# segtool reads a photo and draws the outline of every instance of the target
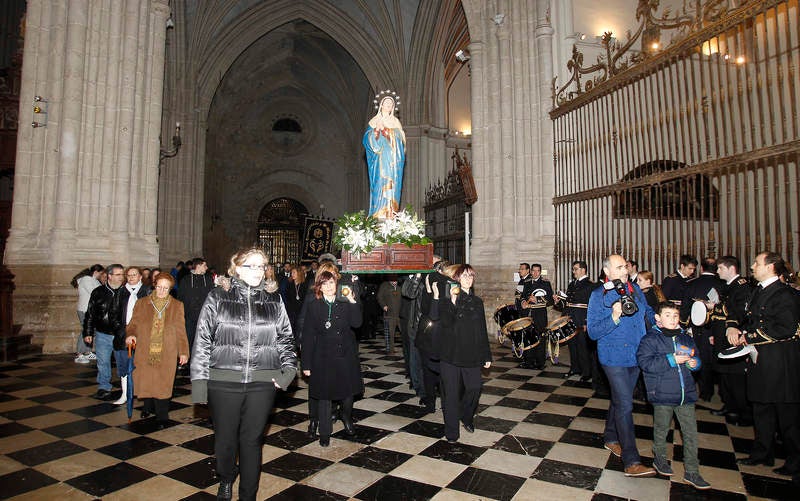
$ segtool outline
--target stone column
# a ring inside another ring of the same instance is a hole
[[[552,125],[547,113],[550,108],[550,82],[553,76],[552,55],[552,30],[549,17],[550,0],[500,0],[492,3],[475,0],[464,0],[462,4],[469,23],[472,85],[473,169],[479,201],[473,206],[472,264],[478,269],[480,285],[489,315],[497,305],[513,301],[514,284],[510,279],[520,261],[540,262],[548,272],[552,267],[554,242],[552,198],[553,194]]]
[[[94,263],[157,264],[158,250],[155,227],[155,193],[162,97],[165,25],[169,13],[168,0],[105,2],[95,3],[88,0],[28,0],[19,117],[30,117],[34,94],[47,100],[47,127],[21,127],[18,138],[12,226],[4,260],[15,276],[14,320],[22,325],[22,334],[32,334],[34,343],[43,344],[45,352],[73,351],[79,328],[75,312],[76,292],[68,283],[76,272]]]

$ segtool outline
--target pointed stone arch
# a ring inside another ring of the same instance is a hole
[[[196,89],[198,107],[206,113],[216,90],[226,71],[244,50],[261,37],[284,24],[297,20],[307,21],[325,33],[344,48],[360,66],[373,88],[380,88],[388,85],[398,88],[399,84],[392,77],[403,73],[394,70],[385,62],[387,58],[367,36],[363,26],[358,25],[351,17],[343,14],[334,5],[323,2],[311,4],[294,0],[286,0],[277,2],[262,2],[242,11],[228,21],[218,30],[219,25],[206,20],[203,25],[209,28],[195,38],[193,50],[197,62]],[[229,0],[220,5],[216,4],[213,10],[220,12],[232,11],[237,2]],[[220,24],[225,17],[216,19]]]

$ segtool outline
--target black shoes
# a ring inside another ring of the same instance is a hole
[[[111,391],[107,390],[98,389],[97,392],[92,395],[92,397],[99,400],[106,401],[115,400]]]
[[[345,434],[349,436],[354,436],[355,434],[354,426],[351,419],[343,419],[342,422],[343,422]]]
[[[464,429],[469,433],[474,433],[475,429],[473,424],[462,423]]]
[[[784,466],[777,468],[776,468],[772,471],[777,474],[787,476],[791,476],[795,475],[799,473],[798,470],[788,469],[785,464]]]
[[[143,419],[145,419],[151,416],[152,414],[151,412],[144,410],[142,410],[140,414],[140,418]]]
[[[565,373],[563,377],[566,379],[570,378],[572,376],[577,375],[580,373],[575,371],[570,370],[566,373]]]
[[[582,376],[580,379],[581,382],[588,382],[592,380],[592,377],[590,376]]]
[[[330,437],[320,437],[319,442],[320,446],[323,447],[328,447],[330,444]]]
[[[725,415],[725,419],[726,423],[731,424],[737,426],[751,426],[754,424],[751,417],[742,415],[735,413],[730,412]]]
[[[715,416],[724,416],[730,413],[730,412],[724,405],[721,409],[717,410],[711,410],[710,413]]]
[[[318,424],[319,424],[317,420],[311,420],[309,423],[307,432],[309,437],[313,439],[317,437]]]
[[[233,482],[221,481],[218,489],[217,496],[217,501],[224,500],[232,500],[232,490]]]
[[[764,465],[770,467],[774,466],[774,459],[762,458],[755,458],[750,457],[737,460],[737,464],[741,465],[748,466]]]

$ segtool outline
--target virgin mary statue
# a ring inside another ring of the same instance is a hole
[[[400,122],[394,114],[399,104],[399,99],[395,92],[384,91],[376,96],[377,114],[370,120],[363,138],[363,142],[366,152],[370,185],[370,198],[369,215],[381,219],[393,218],[399,208],[405,159],[405,135]]]

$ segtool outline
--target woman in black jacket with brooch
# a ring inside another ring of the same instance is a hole
[[[330,436],[332,431],[331,404],[333,400],[341,401],[342,420],[346,434],[353,435],[352,411],[354,396],[364,392],[364,387],[361,374],[357,340],[353,329],[360,327],[362,320],[361,306],[357,303],[353,293],[341,294],[346,299],[337,301],[337,276],[329,271],[318,271],[314,284],[315,297],[307,306],[303,329],[301,356],[303,372],[309,378],[309,397],[319,400],[319,424],[320,446],[327,447],[330,443]]]
[[[473,418],[478,405],[482,385],[481,376],[481,368],[489,368],[491,364],[491,355],[488,338],[483,300],[475,295],[472,288],[475,274],[474,270],[468,263],[457,267],[453,277],[460,285],[450,291],[450,300],[439,301],[440,291],[434,285],[431,318],[435,320],[438,316],[441,322],[440,346],[441,366],[441,381],[443,393],[443,408],[445,427],[445,436],[448,442],[453,443],[459,439],[459,419],[467,432],[474,432]]]
[[[279,295],[265,288],[265,269],[270,265],[262,249],[253,248],[234,254],[228,271],[231,276],[229,289],[215,288],[208,294],[199,316],[191,364],[192,398],[194,403],[208,403],[213,419],[216,468],[220,483],[217,499],[232,499],[232,486],[239,470],[239,500],[255,500],[259,484],[264,430],[278,389],[286,389],[295,377],[297,357],[290,321]]]

